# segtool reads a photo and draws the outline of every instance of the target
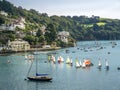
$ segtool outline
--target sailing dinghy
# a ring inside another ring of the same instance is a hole
[[[109,70],[109,65],[107,60],[105,60],[106,64],[105,62],[105,69],[108,70]]]
[[[102,65],[100,59],[99,60],[98,65],[98,69],[101,69]]]
[[[78,60],[77,58],[75,64],[76,68],[80,68],[81,67],[78,61]]]

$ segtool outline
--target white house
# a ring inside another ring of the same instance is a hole
[[[15,41],[8,41],[8,47],[10,47],[10,50],[15,51],[25,51],[30,50],[30,44],[28,42],[21,39],[15,39]]]
[[[14,21],[13,23],[15,28],[17,27],[21,29],[25,29],[25,25],[26,21],[25,23],[25,18],[21,17],[20,18]]]
[[[24,18],[20,17],[22,18],[17,19],[13,21],[9,24],[8,25],[4,24],[0,26],[0,30],[6,30],[15,31],[16,26],[17,27],[21,29],[25,29],[25,23],[26,23]]]
[[[4,11],[0,11],[0,14],[5,16],[9,16],[7,15],[9,14]]]
[[[47,28],[43,25],[44,26],[40,27],[40,29],[43,34],[44,35],[46,31],[45,29]]]
[[[58,35],[58,39],[64,42],[68,43],[68,37],[70,36],[69,32],[65,31],[61,31],[63,32],[59,32]]]
[[[6,30],[15,31],[15,29],[14,25],[7,25],[3,24],[0,26],[0,30]]]

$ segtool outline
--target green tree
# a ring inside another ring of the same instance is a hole
[[[39,42],[43,43],[45,40],[45,39],[44,35],[42,35],[37,38],[39,38]]]
[[[45,34],[45,40],[46,38],[47,42],[50,42],[55,41],[55,40],[57,36],[56,30],[54,25],[53,24],[49,24],[46,29],[47,30]]]
[[[24,38],[24,40],[28,41],[31,45],[35,45],[36,41],[36,38],[34,36],[30,35],[26,35]]]
[[[0,15],[0,25],[5,23],[5,19]]]
[[[44,34],[42,32],[39,28],[36,34],[37,37],[39,37]]]

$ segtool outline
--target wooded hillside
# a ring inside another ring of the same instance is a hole
[[[52,32],[49,34],[48,32],[46,36],[47,42],[50,42],[55,41],[56,35],[59,31],[66,31],[70,32],[71,37],[77,40],[113,40],[117,39],[116,40],[120,39],[120,20],[114,19],[102,18],[98,16],[94,16],[94,15],[90,17],[84,16],[72,16],[74,17],[68,16],[58,16],[54,15],[52,16],[48,16],[47,13],[41,13],[33,9],[27,10],[20,6],[18,7],[15,6],[9,2],[5,0],[2,1],[0,1],[0,11],[4,11],[8,13],[8,15],[7,17],[0,15],[0,25],[5,23],[9,23],[11,21],[8,19],[13,18],[11,19],[16,19],[20,17],[24,17],[26,21],[26,28],[23,30],[22,31],[27,34],[26,35],[24,38],[24,39],[31,38],[29,37],[34,38],[33,40],[34,41],[30,40],[32,42],[36,41],[34,39],[35,39],[32,35],[31,37],[28,33],[28,31],[40,29],[39,28],[44,25],[46,26],[46,29],[48,29]],[[40,35],[39,35],[36,37],[40,40],[39,41],[43,39],[44,38]],[[11,38],[16,38],[16,36],[12,35],[11,34]],[[47,37],[51,35],[52,38]]]

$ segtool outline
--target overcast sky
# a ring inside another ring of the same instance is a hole
[[[24,8],[29,10],[30,9],[34,9],[40,13],[47,13],[49,15],[55,15],[62,16],[60,15],[69,16],[67,15],[72,16],[76,16],[74,15],[78,16],[83,15],[89,16],[93,15],[107,18],[120,19],[120,0],[7,0],[9,1],[16,6],[22,6]]]

